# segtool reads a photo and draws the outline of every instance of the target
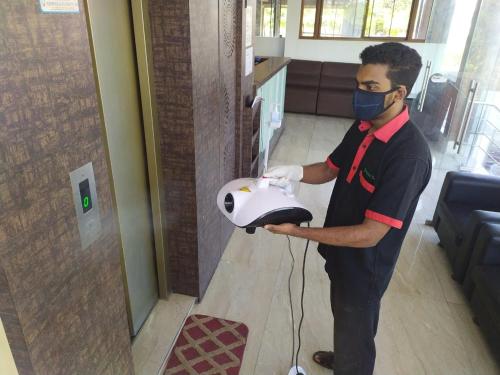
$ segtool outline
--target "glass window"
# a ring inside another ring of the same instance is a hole
[[[256,36],[271,37],[285,36],[286,32],[287,2],[287,0],[257,0],[256,9]]]
[[[317,7],[316,0],[304,0],[303,2],[301,35],[304,37],[313,37],[315,33],[315,29],[316,15]]]
[[[429,26],[431,15],[432,10],[433,2],[432,0],[420,0],[417,9],[415,23],[414,28],[412,32],[412,39],[419,40],[425,40],[427,36],[427,31]],[[475,1],[470,2],[475,4]]]
[[[419,40],[425,40],[433,4],[433,0],[302,0],[302,18],[300,36],[312,38],[392,39]]]
[[[366,8],[366,0],[323,0],[320,35],[323,37],[362,37],[364,16]]]
[[[406,38],[408,31],[412,4],[412,0],[370,0],[367,15],[367,20],[365,30],[365,37],[379,37],[383,38],[387,37]]]
[[[272,0],[258,0],[257,3],[256,15],[257,21],[257,26],[256,35],[264,37],[270,37],[274,36],[274,30],[275,10],[274,5]]]
[[[279,35],[283,37],[287,36],[286,35],[286,29],[287,13],[288,7],[287,9],[288,3],[287,5],[288,0],[281,0],[280,9],[279,31]]]

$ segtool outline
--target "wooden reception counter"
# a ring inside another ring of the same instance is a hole
[[[285,126],[285,122],[283,118],[284,112],[284,107],[287,65],[290,63],[291,59],[284,57],[263,57],[264,61],[257,64],[254,69],[254,77],[253,98],[260,97],[264,100],[259,102],[251,108],[247,107],[244,113],[242,135],[242,170],[243,176],[249,176],[256,177],[263,172],[264,162],[264,157],[268,138],[270,138],[270,155],[274,149]],[[277,109],[280,113],[283,120],[281,129],[271,129],[269,125],[272,111]]]
[[[257,89],[264,85],[264,84],[290,63],[291,59],[286,57],[268,57],[268,58],[255,66],[255,74],[254,83]]]

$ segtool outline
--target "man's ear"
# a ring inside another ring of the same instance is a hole
[[[406,97],[408,94],[407,89],[405,85],[400,85],[398,89],[395,92],[394,100],[397,101],[404,101]]]

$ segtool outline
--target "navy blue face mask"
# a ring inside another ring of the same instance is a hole
[[[384,107],[385,103],[385,96],[399,89],[399,87],[395,88],[385,92],[373,92],[367,91],[357,88],[354,93],[353,98],[353,108],[356,119],[368,121],[375,118],[384,112],[396,102],[391,103],[388,107]]]

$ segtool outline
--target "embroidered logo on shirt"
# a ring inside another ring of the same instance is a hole
[[[368,168],[364,168],[363,170],[363,174],[364,174],[366,180],[371,183],[375,183],[375,176],[366,169]]]

